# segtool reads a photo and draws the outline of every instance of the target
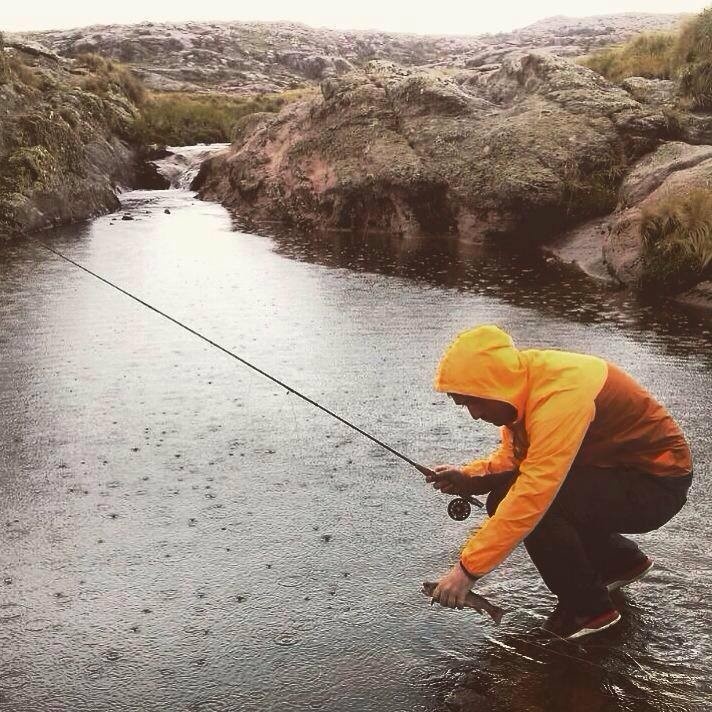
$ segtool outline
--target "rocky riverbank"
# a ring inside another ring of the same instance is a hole
[[[278,220],[311,230],[318,227],[405,234],[453,234],[466,241],[513,240],[522,247],[560,240],[554,252],[568,261],[587,263],[589,272],[637,288],[641,277],[641,239],[638,227],[641,210],[669,190],[704,184],[712,177],[711,147],[691,144],[704,139],[704,117],[678,112],[673,116],[665,103],[638,99],[630,89],[615,85],[587,68],[545,52],[513,52],[496,68],[445,71],[407,68],[386,62],[371,62],[362,70],[322,81],[320,97],[288,107],[278,115],[254,115],[239,128],[235,144],[205,163],[195,183],[203,197],[220,201],[249,218]]]
[[[116,209],[119,204],[117,193],[118,187],[142,184],[158,187],[166,182],[146,167],[138,150],[131,140],[131,126],[137,115],[138,85],[131,84],[131,77],[117,69],[107,73],[104,68],[93,68],[76,61],[64,59],[39,46],[13,42],[0,48],[0,235],[39,229],[80,220]]]

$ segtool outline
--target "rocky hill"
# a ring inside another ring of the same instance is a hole
[[[227,22],[143,23],[132,25],[93,26],[71,30],[34,33],[23,38],[40,42],[61,55],[72,56],[87,52],[96,52],[131,65],[150,87],[162,90],[214,90],[243,93],[279,91],[345,73],[374,59],[389,60],[405,66],[471,67],[491,64],[513,50],[543,49],[560,56],[580,55],[593,48],[621,41],[640,31],[672,29],[682,21],[683,15],[626,14],[586,18],[552,18],[510,33],[493,35],[433,36],[372,32],[339,31],[290,23]]]

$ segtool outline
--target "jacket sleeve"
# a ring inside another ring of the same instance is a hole
[[[484,575],[501,563],[524,538],[533,530],[550,506],[562,485],[596,412],[593,400],[582,406],[573,392],[559,394],[550,398],[536,410],[527,426],[529,445],[526,457],[519,466],[519,475],[495,512],[466,542],[461,553],[461,563],[472,575]]]
[[[506,427],[501,427],[500,430],[501,441],[499,447],[485,459],[477,459],[468,463],[461,468],[465,473],[475,476],[480,475],[493,474],[514,470],[516,465],[513,446],[513,438],[512,431]]]

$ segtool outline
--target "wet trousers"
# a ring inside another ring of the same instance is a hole
[[[613,578],[641,562],[645,556],[634,542],[621,535],[627,533],[642,533],[657,529],[673,517],[684,505],[693,476],[665,477],[623,470],[573,466],[550,508],[524,542],[527,551],[548,588],[557,596],[561,605],[577,614],[594,615],[610,609],[612,604],[604,582]],[[491,517],[517,477],[508,474],[490,493],[487,500],[487,511]]]

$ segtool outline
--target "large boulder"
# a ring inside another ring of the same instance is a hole
[[[603,242],[603,255],[610,271],[621,283],[634,287],[640,285],[644,273],[643,245],[640,227],[644,211],[670,195],[682,195],[694,188],[708,188],[712,182],[712,146],[696,146],[675,142],[664,144],[649,155],[640,160],[632,169],[621,187],[619,207],[610,219],[610,228]]]
[[[618,181],[629,164],[654,147],[668,126],[665,117],[586,68],[541,52],[518,52],[507,56],[498,70],[485,73],[461,70],[455,78],[446,73],[407,69],[389,62],[371,62],[364,70],[325,80],[321,97],[285,108],[279,115],[257,122],[253,131],[241,131],[241,140],[208,162],[200,176],[201,196],[224,202],[249,217],[282,220],[302,225],[416,233],[455,232],[468,240],[500,235],[517,235],[528,241],[546,240],[569,224],[613,209]]]

